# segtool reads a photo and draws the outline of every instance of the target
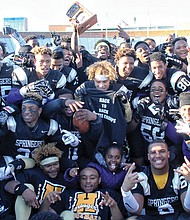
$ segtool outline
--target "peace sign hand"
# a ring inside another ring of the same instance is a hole
[[[176,169],[173,170],[178,173],[183,175],[188,183],[190,183],[190,162],[187,158],[186,156],[184,157],[185,163],[182,164],[181,167],[179,167]]]
[[[135,185],[135,184],[140,182],[144,180],[145,179],[140,179],[138,176],[138,172],[133,172],[135,169],[135,163],[133,163],[129,169],[126,175],[125,174],[125,178],[122,185],[122,189],[126,192],[132,189]]]

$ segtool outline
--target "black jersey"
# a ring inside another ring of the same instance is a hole
[[[136,97],[138,94],[143,95],[148,94],[150,83],[151,82],[153,78],[153,74],[148,69],[140,68],[142,67],[137,67],[135,66],[133,70],[129,76],[125,79],[124,80],[119,77],[118,78],[117,82],[126,86],[127,88],[128,89],[132,91],[132,99]]]
[[[144,111],[140,121],[140,127],[141,133],[144,139],[149,143],[153,141],[154,140],[161,139],[165,139],[168,144],[169,145],[174,144],[179,145],[177,144],[182,144],[182,139],[178,133],[177,133],[175,128],[173,124],[169,121],[168,122],[167,115],[168,109],[167,105],[156,107],[155,103],[151,103]]]
[[[160,116],[161,111],[158,112],[156,109],[156,105],[153,103],[148,106],[148,107],[144,112],[141,118],[141,127],[140,125],[141,132],[143,136],[146,141],[151,142],[154,140],[159,139],[164,139],[165,137],[165,133],[164,118],[161,119],[161,114]],[[163,108],[164,111],[164,105],[162,108]]]
[[[59,71],[63,73],[66,78],[66,84],[65,88],[69,89],[74,92],[75,90],[79,85],[79,80],[78,75],[75,69],[71,67],[69,67],[65,66]]]
[[[23,86],[35,81],[39,80],[39,78],[34,68],[28,68],[24,67],[22,71],[15,69],[13,73],[14,85],[15,87],[19,87],[20,88]],[[53,91],[55,92],[57,89],[64,88],[66,83],[66,78],[64,75],[64,74],[57,70],[50,70],[44,77],[49,83]]]
[[[0,129],[0,134],[1,138],[0,149],[1,155],[6,155],[18,158],[23,157],[31,157],[31,152],[36,148],[41,146],[45,143],[51,142],[55,142],[62,143],[62,136],[59,131],[57,122],[53,120],[47,121],[45,121],[40,118],[38,120],[36,124],[33,128],[28,127],[24,121],[21,115],[20,115],[13,118],[12,116],[8,118],[7,125]]]
[[[0,94],[3,98],[7,98],[6,97],[11,89],[12,87],[12,75],[11,75],[13,70],[13,66],[9,66],[5,63],[2,63],[0,69],[0,85],[1,91],[0,89]]]
[[[5,220],[7,216],[14,213],[13,211],[14,209],[14,198],[11,194],[7,193],[4,189],[4,187],[6,183],[6,181],[0,181],[0,219],[4,219],[5,217]],[[7,219],[9,219],[8,217]]]
[[[163,189],[158,189],[155,182],[151,171],[151,167],[150,166],[146,168],[145,168],[143,172],[139,173],[139,177],[144,179],[145,180],[140,183],[136,184],[136,186],[132,189],[132,193],[138,193],[144,196],[145,200],[144,199],[144,204],[147,216],[148,215],[159,215],[172,214],[175,212],[182,212],[184,211],[181,203],[180,197],[183,192],[187,191],[187,186],[188,186],[187,182],[183,176],[173,171],[173,169],[171,166],[169,169],[168,179],[166,185]]]
[[[86,193],[79,190],[65,190],[61,195],[61,201],[57,201],[54,205],[50,206],[60,215],[62,211],[67,210],[71,210],[75,215],[75,219],[78,220],[86,219],[101,220],[110,220],[111,218],[111,214],[110,209],[107,205],[102,207],[98,204],[100,203],[102,199],[101,192],[106,193],[104,192],[108,191],[110,196],[117,202],[119,208],[120,208],[121,212],[123,212],[123,207],[120,194],[112,190],[107,190],[101,189],[101,190],[94,192],[90,193]]]
[[[50,192],[55,191],[59,192],[63,192],[64,190],[69,184],[64,180],[62,172],[61,174],[60,172],[56,178],[51,178],[46,174],[38,167],[33,168],[24,170],[16,175],[17,180],[22,183],[25,183],[32,184],[34,188],[34,190],[37,196],[37,199],[39,202],[41,204],[46,195]]]
[[[94,121],[90,121],[90,128],[88,132],[83,134],[76,130],[73,124],[73,115],[69,117],[66,116],[64,111],[65,105],[65,100],[61,99],[55,99],[51,101],[50,101],[44,106],[43,111],[43,116],[46,118],[54,118],[59,124],[60,132],[63,128],[69,131],[77,137],[80,141],[79,145],[75,147],[69,145],[64,149],[63,156],[67,158],[71,159],[74,161],[79,159],[81,162],[85,162],[84,160],[85,158],[92,159],[94,155],[94,150],[98,141],[100,136],[103,129],[103,126],[101,118],[98,115],[96,120]]]
[[[16,65],[10,65],[6,63],[1,63],[0,66],[0,96],[4,99],[6,99],[12,87],[14,87],[14,80],[13,73],[16,69],[17,71],[17,72],[21,73],[21,76],[24,72],[21,67],[20,67]]]
[[[163,80],[165,81],[168,92],[168,94],[173,95],[177,93],[178,94],[182,92],[187,91],[190,89],[190,79],[185,72],[174,69],[170,68],[172,69],[167,68],[169,69],[166,69],[166,76]]]

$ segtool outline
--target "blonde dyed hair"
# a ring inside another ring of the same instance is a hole
[[[42,55],[47,54],[51,56],[52,54],[52,53],[51,49],[45,46],[41,46],[41,47],[36,46],[31,50],[32,54],[33,52],[35,56],[39,54]]]
[[[24,95],[24,99],[28,99],[26,98],[32,99],[37,101],[42,102],[43,99],[42,96],[35,92],[29,92]]]
[[[86,70],[88,77],[89,80],[93,80],[97,74],[106,76],[111,81],[116,81],[116,73],[115,69],[111,64],[110,62],[104,61],[99,61],[101,62],[96,62],[88,67],[87,68]]]
[[[63,152],[60,150],[55,146],[55,143],[49,143],[45,145],[42,145],[42,146],[35,149],[32,153],[32,157],[35,161],[38,166],[43,158],[44,160],[44,158],[50,156],[48,155],[53,155],[59,158],[61,158]]]

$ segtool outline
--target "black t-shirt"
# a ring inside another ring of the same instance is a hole
[[[125,215],[125,210],[122,202],[121,195],[114,191],[112,190],[108,190],[103,189],[90,193],[85,193],[79,190],[65,190],[61,195],[61,201],[57,201],[55,204],[51,205],[52,208],[59,214],[60,214],[65,210],[69,210],[75,213],[75,219],[79,220],[80,219],[90,219],[105,220],[109,220],[111,219],[111,215],[110,208],[106,206],[101,207],[99,204],[100,203],[102,199],[101,192],[106,193],[104,192],[108,191],[110,196],[117,202],[118,206],[123,214]]]

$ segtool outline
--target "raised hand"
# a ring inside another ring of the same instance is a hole
[[[78,175],[78,173],[79,167],[73,167],[75,168],[71,168],[69,172],[69,176],[73,177],[73,178]]]
[[[119,37],[124,38],[126,40],[130,39],[130,36],[120,27],[122,26],[117,25],[117,28]]]
[[[101,192],[102,198],[101,202],[99,204],[102,208],[103,206],[103,205],[111,207],[113,207],[117,205],[116,201],[111,197],[107,191],[106,192],[105,194]]]
[[[138,172],[132,172],[134,171],[136,167],[135,168],[135,164],[134,162],[128,170],[127,174],[126,174],[122,185],[122,189],[126,192],[127,192],[132,189],[135,185],[135,184],[140,182],[144,180],[145,179],[140,179],[138,175]]]
[[[183,163],[181,167],[179,167],[176,169],[174,171],[183,175],[189,184],[190,182],[190,162],[187,158],[186,156],[184,157],[185,163]]]
[[[148,106],[150,103],[150,97],[145,97],[143,98],[138,101],[137,108],[137,112],[141,117],[143,115],[145,110]]]
[[[165,51],[167,47],[169,44],[168,42],[164,43],[163,43],[157,46],[156,47],[153,52],[158,52],[165,53]]]
[[[65,101],[65,105],[68,107],[71,107],[69,108],[73,111],[72,112],[76,111],[80,111],[78,110],[83,107],[84,102],[75,100],[73,99],[68,99]]]
[[[183,62],[182,61],[175,58],[171,56],[168,56],[167,54],[166,58],[166,62],[167,60],[168,64],[170,64],[180,69],[183,67]]]
[[[75,135],[68,131],[64,129],[63,130],[62,128],[61,133],[64,133],[62,137],[62,139],[65,145],[71,144],[70,145],[74,147],[75,147],[79,144],[79,140]]]

